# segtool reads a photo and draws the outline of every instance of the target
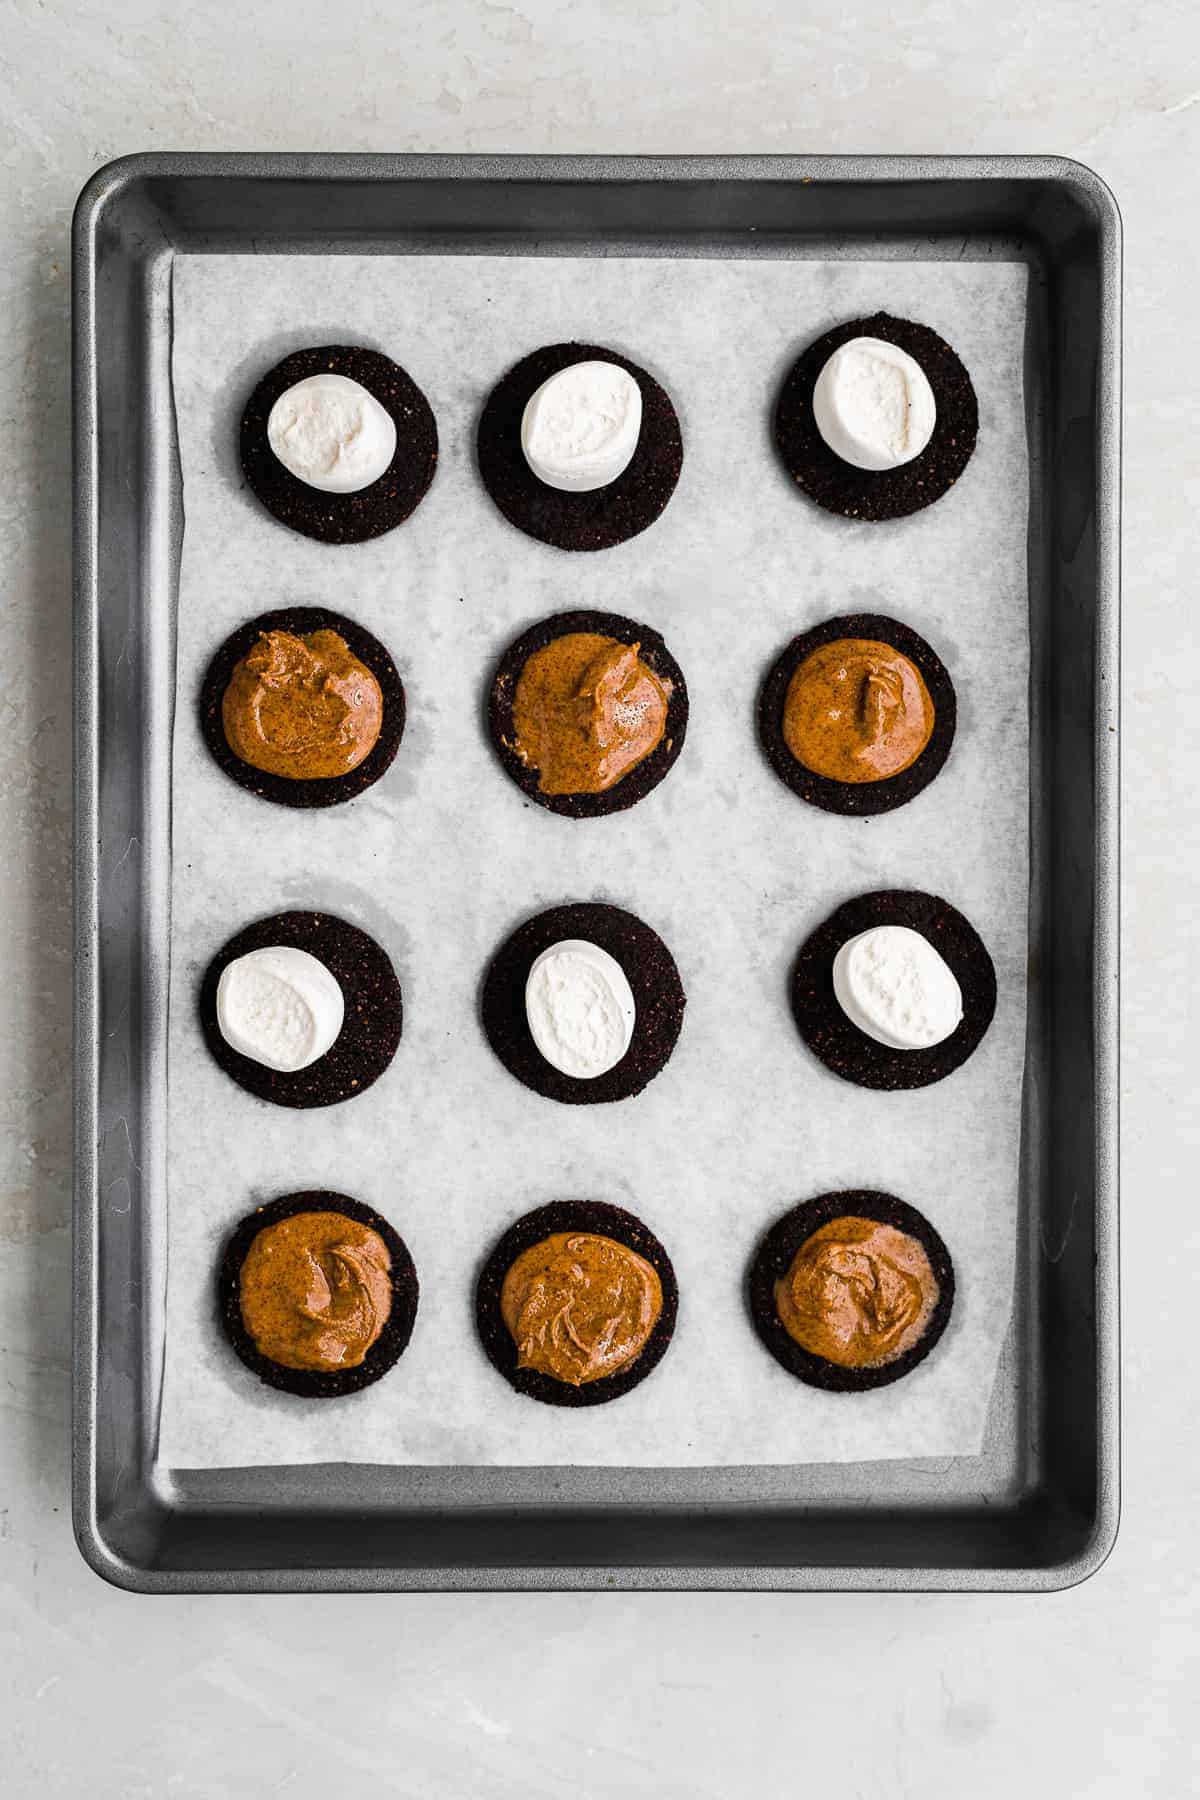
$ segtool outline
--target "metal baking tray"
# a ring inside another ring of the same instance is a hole
[[[1111,1549],[1118,1522],[1117,1041],[1117,794],[1121,220],[1110,192],[1082,165],[1054,158],[655,158],[153,155],[116,161],[91,179],[77,203],[73,242],[76,680],[76,1096],[74,1520],[83,1556],[109,1581],[139,1591],[485,1588],[1056,1589],[1090,1575]],[[1015,1311],[980,1457],[848,1465],[682,1470],[309,1467],[174,1472],[155,1457],[166,1257],[166,1036],[175,593],[184,516],[170,377],[172,266],[176,251],[554,253],[581,254],[1024,259],[1032,271],[1026,367],[1031,489],[1028,541],[1032,663],[1030,983]]]

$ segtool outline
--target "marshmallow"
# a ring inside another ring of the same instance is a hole
[[[642,414],[641,389],[633,376],[613,362],[585,361],[571,365],[543,382],[526,404],[521,423],[521,446],[529,467],[541,482],[561,491],[584,492],[604,487],[621,475],[630,463],[638,444]]]
[[[323,373],[302,380],[286,390],[273,405],[267,423],[268,442],[275,456],[297,479],[318,490],[331,493],[353,493],[370,486],[384,474],[394,457],[397,435],[394,420],[373,394],[355,380],[333,373]]]
[[[830,449],[844,461],[862,470],[882,471],[900,466],[916,458],[927,446],[936,424],[936,405],[930,384],[919,363],[896,345],[869,336],[850,339],[829,357],[816,380],[813,396],[813,413],[819,432]]]
[[[843,1012],[860,1031],[880,1043],[897,1050],[926,1049],[952,1036],[963,1015],[962,992],[953,973],[933,945],[920,933],[905,926],[881,925],[857,935],[839,947],[833,966],[833,988]]]
[[[595,1079],[620,1063],[631,1042],[636,1014],[634,996],[620,963],[601,948],[585,940],[564,940],[548,948],[533,963],[526,982],[525,1005],[530,1031],[540,1055],[561,1073],[577,1079]]]
[[[319,1060],[330,1049],[343,1027],[344,999],[340,985],[326,966],[306,951],[288,946],[271,946],[252,951],[228,964],[219,977],[216,1004],[218,1026],[226,1042],[237,1052],[277,1072],[296,1072]]]

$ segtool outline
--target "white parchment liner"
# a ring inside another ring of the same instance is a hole
[[[179,608],[173,791],[173,938],[169,1056],[169,1272],[160,1457],[179,1467],[340,1461],[715,1466],[977,1453],[1011,1303],[1025,1007],[1027,868],[1027,477],[1022,381],[1026,270],[1011,264],[452,257],[264,257],[182,257],[175,266],[174,374],[186,516]],[[664,518],[627,546],[573,556],[533,542],[503,521],[474,471],[474,425],[485,393],[511,362],[540,344],[574,337],[613,346],[648,367],[670,390],[685,432],[684,475]],[[420,1274],[421,1304],[412,1343],[396,1370],[363,1396],[321,1404],[268,1392],[235,1360],[216,1327],[213,1276],[228,1229],[261,1199],[321,1185],[349,1191],[384,1211],[408,1242]],[[657,1373],[619,1403],[576,1412],[540,1406],[511,1392],[476,1345],[472,1286],[481,1257],[514,1216],[553,1197],[596,1197],[632,1208],[669,1247],[682,1291],[676,1339]],[[795,1201],[840,1186],[884,1187],[923,1209],[948,1241],[959,1279],[955,1315],[936,1354],[901,1384],[855,1398],[821,1394],[793,1381],[761,1348],[744,1312],[744,1269],[762,1229]],[[780,377],[803,345],[837,322],[881,308],[931,324],[958,349],[979,392],[980,445],[959,486],[928,512],[888,525],[853,524],[824,514],[799,496],[774,458],[768,425]],[[688,678],[692,718],[683,757],[655,793],[621,816],[575,823],[525,803],[493,757],[481,720],[493,662],[513,635],[546,612],[583,605],[628,613],[660,629]],[[219,773],[199,735],[195,698],[206,661],[234,626],[285,602],[343,609],[388,644],[408,685],[409,725],[396,764],[381,783],[350,805],[308,815],[258,802]],[[915,1093],[873,1094],[831,1076],[802,1046],[787,1006],[787,975],[799,940],[844,897],[892,884],[941,892],[972,919],[996,959],[1000,998],[995,1023],[973,1060],[943,1083]],[[496,943],[531,910],[577,898],[608,898],[642,915],[672,946],[689,995],[684,1031],[669,1067],[637,1100],[575,1109],[542,1100],[511,1079],[477,1025],[478,982]],[[245,922],[296,905],[327,909],[366,926],[392,954],[405,991],[405,1037],[391,1069],[365,1096],[338,1107],[298,1113],[252,1100],[210,1061],[196,1024],[195,989],[211,953]],[[893,613],[929,638],[951,671],[959,697],[958,738],[945,772],[908,807],[864,823],[803,805],[768,770],[755,739],[754,700],[763,671],[788,637],[836,611]],[[243,487],[236,453],[239,410],[263,371],[295,347],[351,340],[381,348],[405,365],[435,407],[442,452],[432,491],[407,525],[364,547],[322,547],[279,526]]]

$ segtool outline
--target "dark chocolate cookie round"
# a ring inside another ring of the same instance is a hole
[[[755,1330],[771,1354],[789,1372],[811,1386],[838,1392],[856,1392],[879,1388],[901,1379],[929,1355],[948,1326],[956,1283],[950,1255],[940,1235],[920,1212],[890,1194],[868,1190],[848,1190],[824,1194],[787,1212],[767,1231],[756,1252],[748,1274],[748,1301]],[[787,1331],[776,1312],[775,1287],[804,1243],[824,1226],[842,1217],[860,1217],[890,1226],[921,1242],[938,1284],[938,1298],[919,1342],[894,1360],[872,1368],[851,1368],[833,1362],[802,1347]]]
[[[930,327],[882,313],[844,323],[809,345],[789,371],[777,400],[774,436],[784,465],[800,489],[826,510],[852,518],[879,521],[910,515],[939,500],[960,477],[973,451],[978,433],[978,405],[969,374],[953,349]],[[874,337],[899,346],[920,364],[933,390],[937,419],[928,445],[916,458],[889,471],[862,470],[844,461],[824,442],[813,415],[812,398],[817,379],[828,358],[845,343],[856,337]]]
[[[832,1072],[863,1087],[880,1090],[916,1089],[937,1082],[961,1066],[977,1048],[994,1016],[997,995],[995,969],[985,945],[970,922],[944,899],[915,890],[879,890],[860,895],[837,908],[800,947],[791,978],[792,1007],[801,1035],[809,1047]],[[927,1048],[900,1051],[866,1036],[844,1013],[836,997],[832,980],[833,960],[844,942],[881,924],[905,926],[920,932],[935,948],[954,974],[962,992],[963,1016],[954,1032],[940,1043]]]
[[[665,1066],[679,1037],[686,999],[676,962],[658,934],[635,915],[604,902],[561,904],[524,921],[499,947],[484,977],[480,1018],[494,1052],[517,1079],[546,1098],[570,1104],[594,1104],[626,1099],[640,1092]],[[614,957],[624,971],[635,999],[636,1017],[631,1043],[622,1060],[604,1074],[589,1080],[563,1074],[540,1055],[530,1031],[525,1008],[525,986],[530,969],[537,956],[555,944],[572,938],[590,941]]]
[[[769,670],[758,695],[758,731],[766,757],[779,778],[805,801],[830,812],[853,816],[870,816],[892,810],[912,799],[931,783],[947,761],[955,734],[957,709],[955,689],[946,668],[927,641],[902,623],[884,615],[861,613],[835,617],[792,639]],[[783,730],[785,706],[790,683],[797,669],[815,650],[844,637],[884,642],[909,659],[919,670],[934,706],[934,728],[926,747],[909,767],[885,779],[858,783],[846,783],[812,771],[794,757],[785,740]]]
[[[678,1288],[671,1261],[663,1245],[636,1216],[621,1208],[601,1202],[559,1201],[541,1207],[517,1220],[498,1241],[484,1263],[476,1289],[476,1320],[482,1344],[493,1365],[518,1392],[549,1404],[574,1408],[598,1405],[620,1397],[642,1382],[660,1362],[671,1341],[678,1312]],[[597,1234],[618,1241],[637,1253],[656,1270],[662,1287],[663,1309],[641,1353],[625,1369],[577,1387],[536,1370],[518,1368],[516,1345],[503,1320],[500,1301],[505,1275],[517,1257],[549,1236],[564,1232]]]
[[[671,498],[682,468],[683,450],[679,421],[669,395],[646,370],[612,350],[588,344],[562,343],[542,347],[523,358],[500,380],[487,399],[478,425],[477,450],[480,476],[499,509],[511,523],[536,539],[566,550],[587,551],[613,547],[639,534],[658,518]],[[626,370],[638,382],[642,399],[642,421],[638,444],[630,463],[617,480],[591,492],[563,492],[540,482],[528,465],[521,444],[521,422],[527,402],[546,379],[581,361],[608,361]]]
[[[439,451],[435,417],[424,394],[403,368],[378,351],[354,345],[329,345],[300,350],[284,358],[262,378],[247,402],[240,428],[240,456],[245,479],[263,505],[283,524],[304,535],[331,544],[356,543],[380,536],[402,523],[414,511],[432,483]],[[353,493],[327,493],[297,478],[278,460],[270,446],[266,429],[272,407],[286,390],[302,380],[321,374],[341,374],[367,389],[391,416],[397,431],[396,451],[385,473],[367,487]]]
[[[491,738],[506,772],[529,799],[558,814],[578,818],[602,816],[629,808],[657,786],[671,769],[683,746],[688,720],[688,694],[683,674],[658,632],[620,615],[583,610],[555,614],[530,627],[505,650],[496,671],[489,694],[488,723]],[[573,633],[591,633],[640,646],[639,657],[664,684],[669,684],[667,718],[663,738],[653,751],[610,788],[601,793],[548,794],[539,790],[540,771],[522,761],[516,750],[513,711],[516,689],[523,669],[530,656],[557,639]]]
[[[404,731],[406,715],[405,688],[390,654],[370,632],[339,614],[320,607],[286,607],[262,615],[236,630],[215,653],[203,680],[200,697],[200,722],[206,744],[222,770],[242,787],[264,799],[296,808],[326,807],[354,798],[381,778],[394,759]],[[381,734],[367,756],[349,773],[329,778],[294,780],[260,770],[237,756],[228,743],[223,726],[222,704],[235,667],[253,648],[260,636],[274,630],[301,636],[324,630],[336,632],[379,682],[383,703]]]
[[[389,957],[379,944],[363,930],[333,915],[293,910],[256,921],[229,940],[208,965],[199,992],[199,1017],[208,1047],[217,1062],[240,1086],[263,1100],[300,1109],[336,1104],[361,1094],[377,1080],[391,1062],[401,1038],[403,1015],[400,985]],[[305,1068],[292,1072],[275,1071],[239,1053],[223,1038],[217,1020],[216,1000],[219,977],[229,963],[253,950],[283,945],[307,951],[327,967],[343,990],[345,1012],[341,1033],[326,1054]]]
[[[218,1274],[218,1307],[221,1326],[240,1360],[268,1386],[305,1398],[340,1397],[372,1385],[396,1363],[410,1340],[418,1305],[419,1287],[415,1266],[406,1245],[388,1221],[363,1202],[333,1191],[311,1190],[287,1195],[260,1206],[240,1221],[227,1242]],[[331,1212],[341,1214],[375,1231],[387,1245],[391,1260],[392,1306],[382,1331],[359,1365],[335,1371],[303,1370],[280,1364],[262,1353],[244,1323],[240,1301],[240,1270],[260,1230],[303,1212]]]

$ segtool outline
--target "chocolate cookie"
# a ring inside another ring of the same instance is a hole
[[[365,931],[331,914],[293,911],[258,920],[231,938],[208,965],[199,993],[199,1015],[206,1042],[216,1061],[240,1086],[261,1099],[290,1107],[309,1108],[335,1104],[363,1093],[386,1070],[402,1037],[401,987],[387,953]],[[217,1020],[216,1000],[219,977],[229,963],[251,951],[272,946],[289,946],[307,951],[327,967],[342,988],[345,1007],[343,1030],[327,1053],[300,1071],[276,1072],[235,1050],[223,1038]]]
[[[507,773],[527,797],[556,814],[586,819],[630,808],[660,783],[673,765],[683,746],[688,720],[688,696],[684,675],[658,632],[620,615],[582,610],[556,614],[530,627],[505,650],[494,676],[488,700],[488,727],[494,746]],[[546,794],[539,789],[540,770],[526,764],[516,752],[513,707],[519,677],[529,657],[561,636],[585,632],[609,637],[625,644],[640,644],[639,657],[669,688],[666,730],[657,747],[607,790],[598,793]]]
[[[928,643],[909,627],[885,615],[862,613],[835,617],[792,639],[766,674],[758,699],[759,737],[768,760],[780,779],[801,798],[822,809],[843,815],[870,816],[893,810],[915,797],[934,779],[946,762],[955,735],[957,706],[954,686],[944,665]],[[862,783],[841,782],[810,770],[793,755],[783,736],[786,696],[795,671],[816,649],[842,638],[872,640],[887,644],[909,659],[920,672],[934,706],[934,726],[928,744],[912,764],[891,777]]]
[[[477,452],[481,478],[498,507],[509,521],[532,537],[568,551],[600,550],[622,543],[649,527],[665,509],[679,479],[683,456],[681,431],[674,407],[665,390],[642,367],[606,348],[581,343],[563,343],[542,347],[523,358],[500,380],[486,401],[478,425]],[[608,361],[621,367],[637,380],[642,396],[642,426],[635,454],[624,472],[609,485],[587,492],[562,492],[541,482],[530,469],[521,446],[521,422],[527,402],[544,382],[567,367],[582,361]]]
[[[438,437],[435,419],[426,397],[404,370],[382,353],[359,346],[333,345],[300,350],[284,358],[262,378],[247,402],[240,429],[240,460],[248,484],[265,507],[283,524],[309,537],[331,544],[356,543],[380,536],[402,523],[415,509],[432,483],[438,456]],[[367,487],[352,493],[331,493],[314,488],[291,473],[275,455],[268,442],[267,425],[273,405],[288,388],[314,375],[331,373],[347,377],[367,389],[391,416],[397,431],[396,451],[385,473]]]
[[[779,1218],[762,1239],[749,1269],[747,1297],[756,1333],[780,1365],[809,1385],[835,1392],[856,1392],[879,1388],[901,1379],[929,1355],[948,1325],[954,1299],[955,1279],[949,1252],[937,1231],[920,1212],[890,1194],[867,1190],[850,1190],[825,1194],[799,1205]],[[875,1367],[846,1367],[807,1350],[790,1335],[779,1318],[775,1297],[776,1283],[785,1275],[801,1246],[821,1228],[840,1217],[857,1217],[880,1222],[917,1240],[924,1249],[939,1287],[938,1298],[918,1343],[892,1361]]]
[[[515,1078],[546,1098],[572,1104],[593,1104],[626,1099],[640,1092],[665,1067],[680,1033],[686,998],[675,960],[658,934],[636,916],[613,905],[597,902],[559,905],[524,921],[499,947],[485,975],[481,998],[481,1022],[493,1050]],[[610,954],[622,967],[634,996],[636,1016],[632,1040],[622,1060],[594,1080],[564,1075],[541,1056],[530,1033],[525,1007],[525,983],[534,960],[553,944],[572,939],[588,940]]]
[[[200,723],[206,744],[222,770],[242,787],[264,799],[292,807],[311,808],[335,805],[354,797],[379,780],[393,761],[403,734],[406,717],[405,689],[393,660],[379,640],[344,616],[320,607],[288,607],[269,612],[239,628],[219,648],[208,667],[200,692]],[[384,702],[379,738],[365,759],[346,774],[329,778],[293,780],[261,770],[237,757],[227,741],[222,720],[222,703],[236,665],[252,650],[260,636],[274,630],[301,636],[323,630],[336,632],[378,681]]]
[[[500,1238],[482,1267],[476,1290],[476,1320],[482,1344],[492,1363],[516,1391],[549,1404],[576,1408],[598,1405],[620,1397],[642,1382],[660,1362],[671,1341],[678,1312],[678,1288],[671,1261],[663,1245],[636,1216],[621,1208],[601,1202],[558,1201],[541,1207],[517,1220]],[[662,1287],[662,1311],[641,1353],[625,1369],[577,1387],[537,1370],[517,1368],[517,1347],[501,1315],[501,1292],[506,1272],[521,1253],[552,1235],[563,1232],[593,1233],[613,1239],[633,1250],[655,1269]]]
[[[843,323],[814,342],[801,355],[786,376],[775,409],[775,438],[782,460],[792,478],[809,497],[826,510],[849,517],[875,521],[898,518],[921,510],[941,498],[960,477],[974,449],[978,428],[978,406],[971,379],[957,355],[944,340],[927,326],[881,313]],[[817,378],[829,357],[846,342],[866,335],[897,345],[920,364],[930,384],[936,404],[936,422],[928,445],[916,458],[892,470],[861,470],[839,458],[820,435],[811,403]]]
[[[997,999],[995,969],[986,947],[970,922],[944,899],[914,890],[881,890],[860,895],[837,908],[800,947],[791,979],[792,1008],[801,1034],[808,1046],[833,1073],[867,1088],[882,1090],[916,1089],[937,1082],[961,1066],[975,1050],[991,1022]],[[951,1036],[927,1049],[897,1050],[868,1037],[844,1014],[833,989],[832,971],[835,955],[845,942],[868,929],[887,924],[909,927],[923,934],[946,961],[962,991],[963,1017]]]
[[[419,1283],[408,1247],[387,1220],[361,1201],[328,1190],[313,1190],[286,1195],[255,1209],[238,1223],[227,1243],[218,1274],[218,1305],[220,1324],[240,1360],[268,1386],[305,1398],[336,1397],[356,1392],[378,1381],[398,1360],[410,1340],[418,1305]],[[268,1359],[259,1349],[244,1323],[240,1301],[240,1272],[252,1244],[262,1229],[303,1212],[336,1212],[374,1230],[386,1243],[391,1259],[392,1305],[381,1334],[357,1366],[328,1372],[293,1368]]]

